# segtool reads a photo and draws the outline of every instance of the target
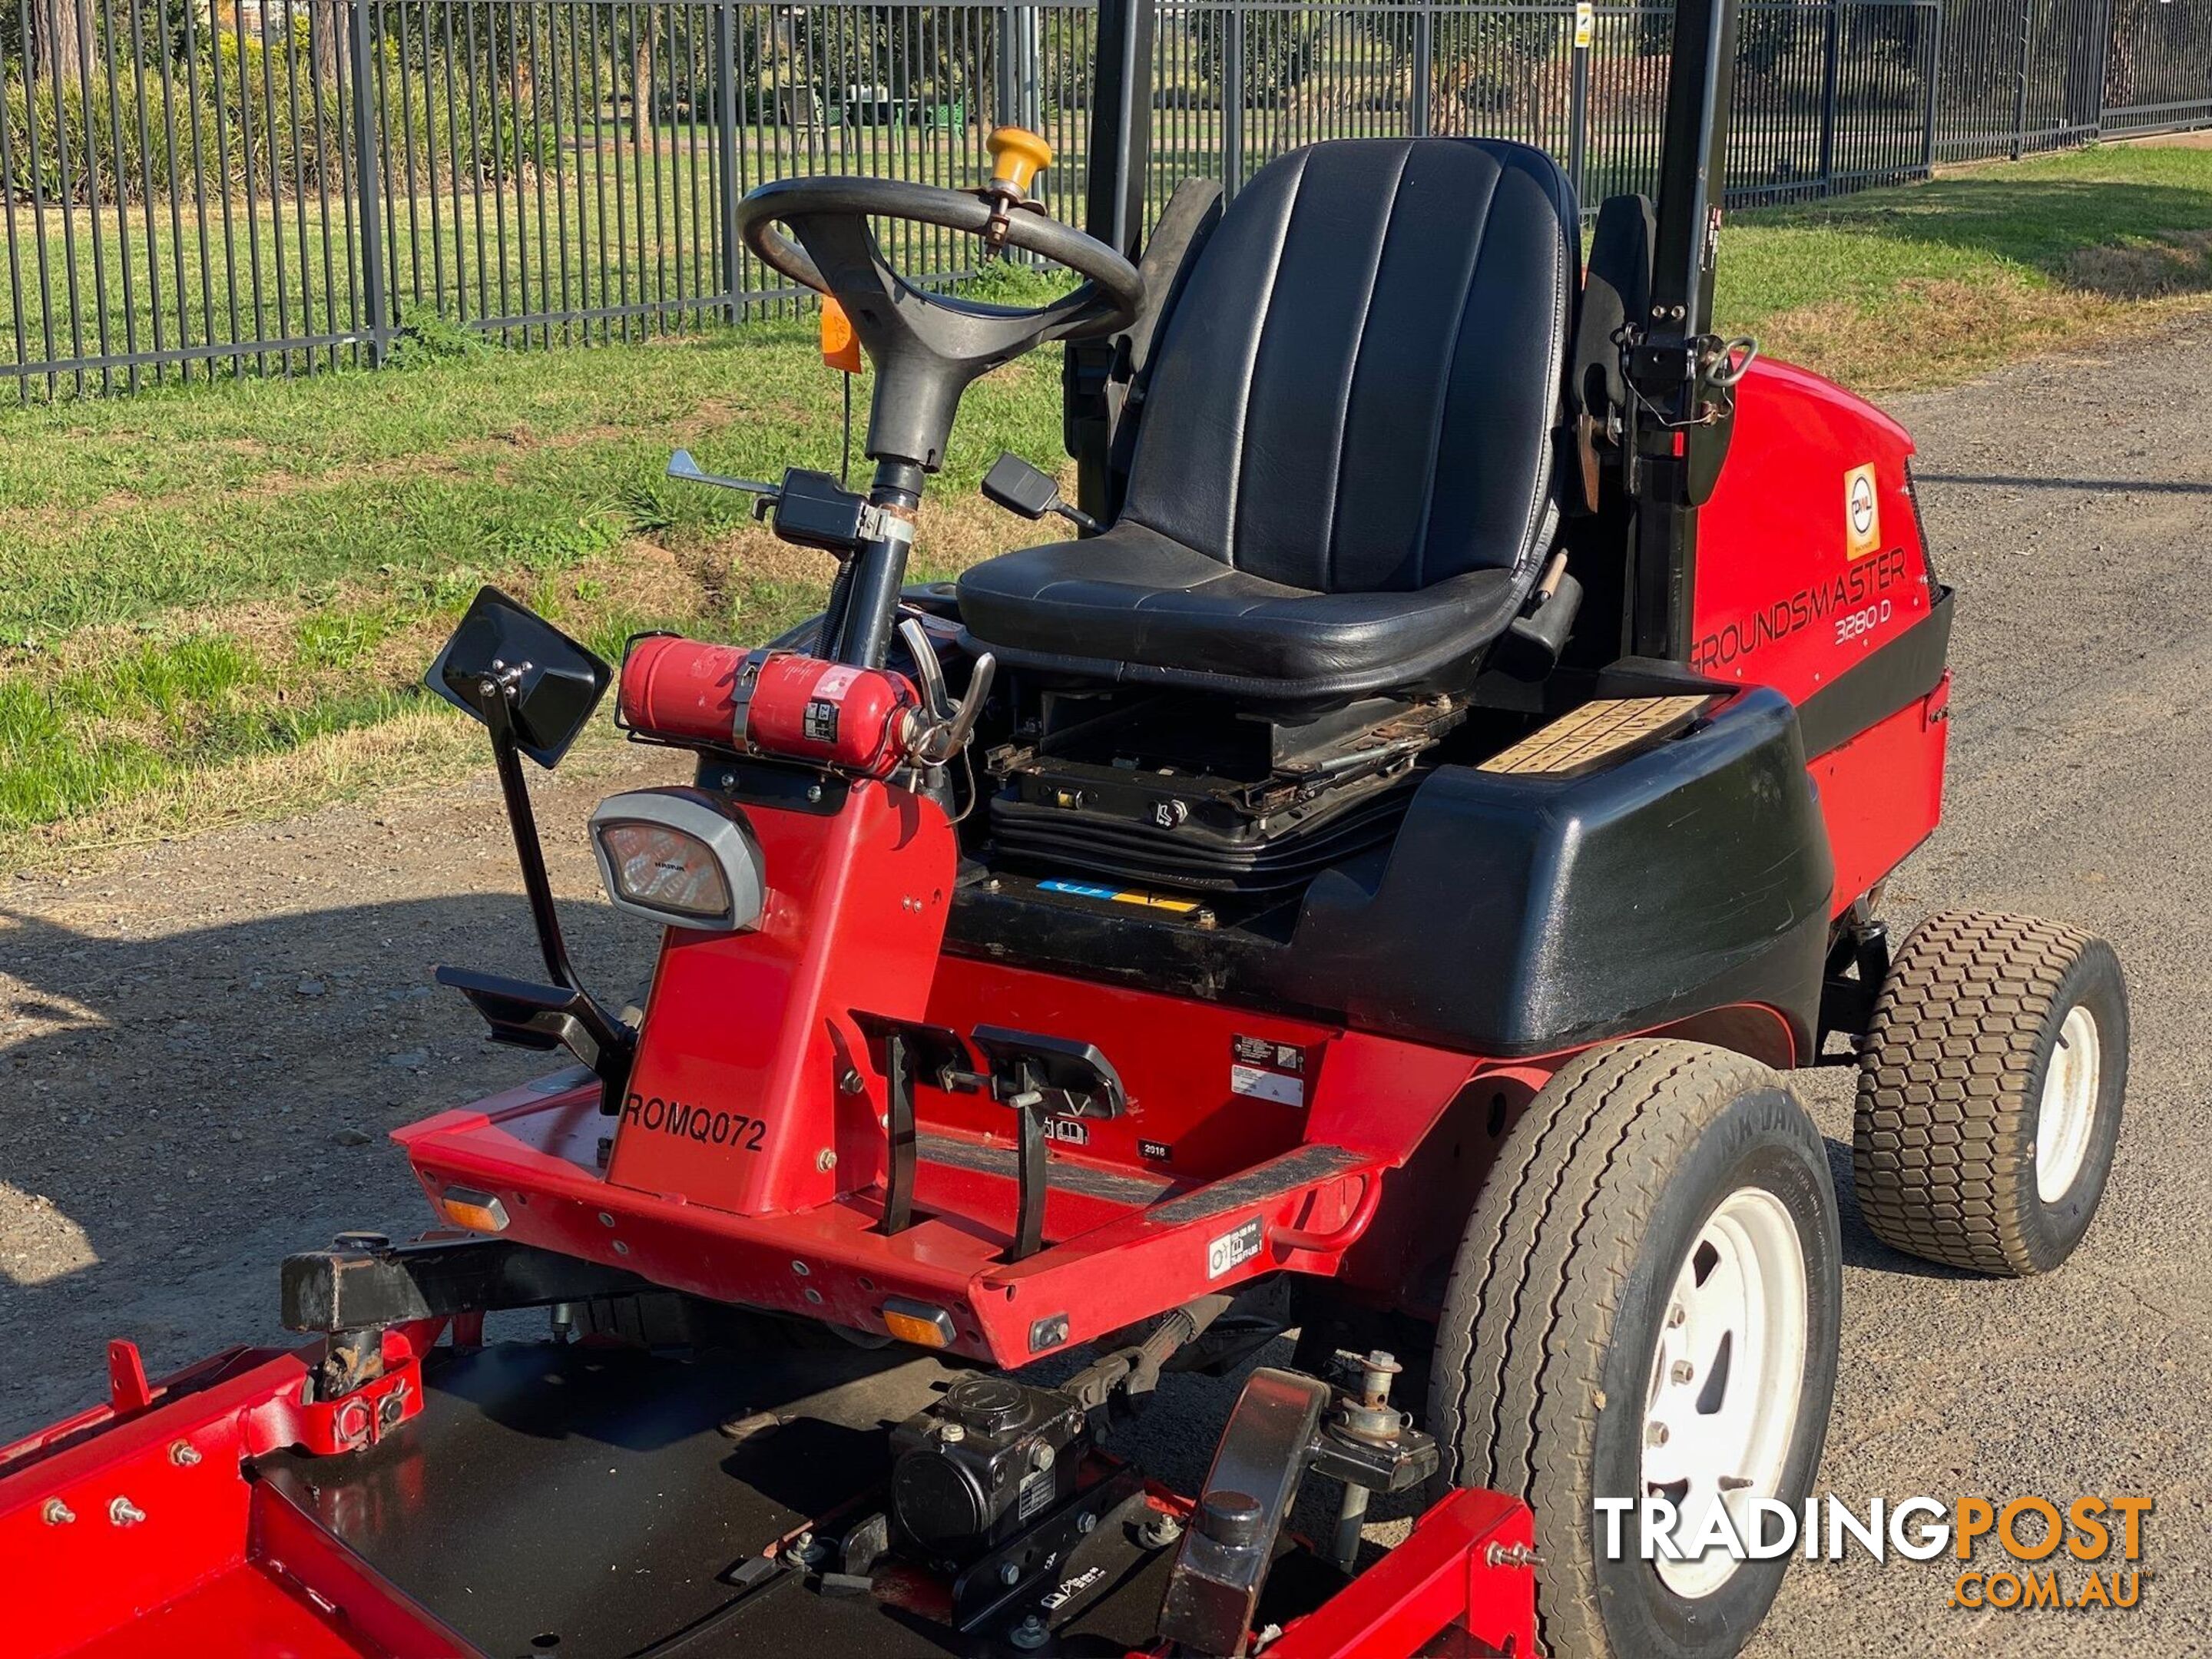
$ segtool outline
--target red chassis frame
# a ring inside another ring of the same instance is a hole
[[[317,1454],[360,1449],[420,1410],[420,1355],[440,1334],[437,1321],[387,1333],[386,1376],[357,1431],[341,1419],[364,1395],[323,1407],[301,1403],[319,1350],[233,1349],[149,1387],[132,1344],[111,1346],[111,1401],[0,1450],[0,1560],[38,1563],[37,1593],[10,1597],[7,1651],[16,1659],[123,1659],[152,1651],[260,1659],[483,1659],[477,1650],[268,1483],[253,1478],[254,1459],[293,1446]],[[1528,1655],[1534,1651],[1533,1522],[1525,1504],[1486,1491],[1454,1492],[1420,1518],[1410,1538],[1315,1613],[1291,1625],[1271,1651],[1289,1659],[1409,1659],[1448,1631],[1462,1640],[1453,1651]]]

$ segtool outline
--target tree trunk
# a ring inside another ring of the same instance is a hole
[[[91,0],[33,0],[29,8],[31,38],[27,44],[31,78],[57,78],[75,83],[91,71],[93,29],[89,9]]]
[[[648,143],[652,118],[653,67],[653,45],[649,25],[641,25],[633,36],[632,131],[634,145],[641,150]]]
[[[343,58],[345,38],[351,26],[348,0],[312,0],[310,14],[315,71],[326,90],[337,88],[340,66]]]

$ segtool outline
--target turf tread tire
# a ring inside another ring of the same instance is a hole
[[[1642,1039],[1595,1048],[1570,1060],[1535,1097],[1505,1141],[1474,1206],[1446,1287],[1445,1308],[1472,1304],[1473,1318],[1440,1326],[1428,1423],[1443,1453],[1443,1481],[1525,1495],[1539,1516],[1539,1599],[1545,1651],[1580,1656],[1613,1653],[1601,1612],[1592,1538],[1583,1525],[1547,1537],[1545,1517],[1582,1515],[1604,1397],[1597,1378],[1650,1216],[1670,1171],[1707,1126],[1706,1104],[1754,1089],[1784,1087],[1771,1069],[1733,1053],[1688,1042]]]
[[[2106,943],[2063,924],[2012,915],[1964,912],[1937,915],[1909,934],[1878,994],[1861,1054],[1853,1137],[1853,1186],[1862,1216],[1875,1236],[1905,1253],[1967,1271],[2016,1278],[2051,1270],[2069,1252],[2087,1218],[2060,1243],[2039,1223],[2034,1148],[2040,1083],[2050,1035],[2086,974],[2119,984],[2118,963]],[[2115,1068],[2103,1161],[2091,1172],[2100,1197],[2124,1079],[2126,1025],[2124,993],[2118,1005],[2118,1030],[2101,1032],[2108,1066]]]

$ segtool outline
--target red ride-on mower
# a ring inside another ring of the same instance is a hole
[[[809,177],[756,191],[734,228],[770,267],[838,301],[876,368],[866,495],[802,470],[768,484],[673,472],[755,492],[777,533],[839,559],[827,611],[765,649],[645,636],[623,665],[618,718],[634,738],[695,753],[692,783],[616,795],[590,822],[610,899],[666,932],[643,1015],[618,1014],[585,991],[561,938],[520,762],[556,763],[611,682],[610,667],[496,592],[481,594],[429,680],[490,728],[549,982],[441,969],[506,1042],[574,1052],[579,1068],[399,1132],[447,1231],[406,1245],[356,1234],[284,1265],[283,1312],[310,1348],[222,1357],[154,1389],[118,1344],[112,1402],[0,1458],[0,1551],[32,1589],[16,1653],[1412,1655],[1710,1656],[1735,1653],[1766,1611],[1784,1565],[1730,1548],[1813,1491],[1836,1376],[1839,1228],[1826,1146],[1780,1074],[1850,1038],[1862,1073],[1853,1176],[1868,1223],[1898,1248],[1992,1273],[2055,1267],[2088,1224],[2118,1137],[2128,1032],[2112,952],[2061,926],[1975,915],[1927,921],[1892,962],[1876,906],[1883,880],[1938,821],[1951,603],[1923,547],[1903,431],[1842,391],[1708,331],[1733,26],[1726,0],[1681,0],[1660,198],[1603,203],[1584,270],[1574,193],[1553,161],[1520,144],[1443,138],[1328,142],[1273,161],[1235,194],[1184,185],[1140,250],[1150,9],[1106,0],[1085,234],[1028,200],[1041,143],[1003,131],[982,190]],[[1082,533],[909,586],[915,507],[973,378],[1051,339],[1065,340],[1078,504],[1019,459],[994,468],[986,493]],[[915,289],[889,270],[871,226],[893,220],[953,230],[1069,267],[1082,284],[1042,309],[1014,312]],[[1227,1370],[1296,1328],[1294,1363],[1250,1374],[1194,1494],[1146,1477],[1158,1425],[1132,1423],[1168,1370]],[[1370,1496],[1427,1489],[1433,1507],[1361,1571]],[[485,1315],[550,1307],[553,1341],[484,1343]]]

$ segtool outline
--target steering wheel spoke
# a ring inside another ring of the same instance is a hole
[[[1128,326],[1141,308],[1145,284],[1135,267],[1115,249],[1038,212],[999,216],[981,196],[934,186],[876,178],[822,175],[775,181],[754,190],[739,205],[736,224],[748,247],[772,270],[837,300],[878,371],[866,453],[936,471],[961,392],[979,375],[1048,341],[1096,337]],[[918,288],[891,268],[870,223],[877,219],[906,222],[988,239],[996,221],[1006,245],[1062,265],[1085,280],[1075,291],[1043,307],[1025,309],[989,305]]]

